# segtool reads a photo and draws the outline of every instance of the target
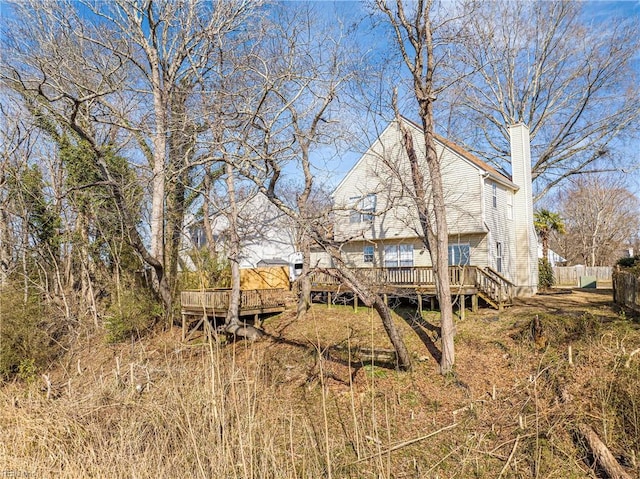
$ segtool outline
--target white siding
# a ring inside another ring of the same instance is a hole
[[[522,124],[510,126],[511,151],[513,180],[520,188],[514,197],[514,219],[515,237],[514,242],[516,249],[516,277],[514,282],[518,288],[518,295],[532,295],[537,291],[538,274],[537,253],[537,237],[534,230],[533,221],[532,191],[531,182],[531,162],[529,136],[529,129]]]
[[[445,139],[436,139],[443,177],[449,233],[449,244],[470,244],[470,265],[498,269],[498,243],[501,250],[501,273],[517,286],[516,295],[527,295],[535,293],[537,286],[536,236],[533,227],[531,164],[528,129],[522,124],[510,127],[513,183],[503,175]],[[416,209],[411,199],[413,188],[409,163],[403,148],[398,126],[394,121],[380,136],[335,190],[333,197],[337,208],[335,228],[337,240],[344,241],[343,252],[348,264],[357,267],[384,266],[384,245],[401,244],[413,244],[414,266],[431,266],[430,254],[422,244]],[[377,199],[375,215],[371,221],[354,222],[350,220],[350,213],[361,198],[374,193]],[[413,136],[415,147],[424,160],[423,134],[417,126],[405,121]],[[374,262],[364,262],[363,246],[374,244]],[[423,159],[423,173],[428,187],[428,170]]]
[[[322,250],[312,250],[310,254],[310,264],[311,268],[329,268],[333,267],[333,263],[329,254]]]
[[[337,240],[364,239],[373,241],[381,239],[414,238],[419,237],[420,231],[415,205],[411,201],[413,188],[409,163],[402,144],[397,124],[392,123],[352,169],[334,192],[334,201],[337,208],[336,219]],[[481,169],[438,142],[436,151],[440,157],[447,207],[447,222],[451,234],[465,234],[485,231],[482,215]],[[369,194],[377,194],[376,213],[373,221],[357,223],[350,222],[350,212],[357,206],[359,199]],[[412,125],[408,124],[414,136],[414,144],[424,159],[424,147],[421,132]],[[428,173],[426,164],[423,160],[423,170],[428,189]]]
[[[421,239],[415,237],[413,238],[401,238],[371,241],[354,241],[344,244],[342,248],[343,258],[348,265],[352,267],[383,267],[385,258],[384,255],[385,246],[401,244],[409,244],[413,245],[413,256],[414,266],[431,266],[432,264],[429,252],[425,247]],[[475,266],[486,267],[487,265],[486,235],[482,234],[472,234],[468,235],[453,235],[449,237],[449,244],[470,244],[470,264]],[[365,263],[363,252],[365,245],[374,245],[374,259],[373,263]]]
[[[485,219],[489,232],[487,239],[487,265],[497,271],[497,248],[496,246],[498,242],[502,244],[502,275],[513,282],[516,280],[516,255],[514,225],[514,220],[509,218],[509,201],[513,202],[514,194],[512,190],[501,185],[490,179],[484,180],[485,198]],[[497,196],[496,207],[493,206],[493,195],[495,185]]]

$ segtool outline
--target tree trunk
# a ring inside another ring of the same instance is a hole
[[[548,260],[549,242],[549,232],[547,231],[541,231],[540,234],[542,246],[542,254],[544,259]]]
[[[385,303],[379,295],[370,290],[368,286],[350,270],[342,260],[340,252],[335,246],[326,246],[327,251],[331,256],[336,264],[338,277],[342,281],[360,298],[365,306],[374,308],[380,317],[384,328],[397,354],[398,367],[403,370],[409,370],[412,368],[410,355],[402,338],[393,321],[389,307]]]
[[[431,232],[426,236],[434,236],[429,242],[432,247],[431,254],[435,278],[436,288],[441,314],[441,335],[442,355],[440,365],[441,374],[446,374],[452,371],[455,361],[454,342],[455,330],[451,292],[448,259],[448,229],[446,221],[446,210],[440,161],[434,148],[431,101],[426,107],[430,113],[423,118],[424,135],[427,152],[427,163],[429,172],[433,205],[435,235]],[[427,231],[431,230],[428,224],[423,224],[427,227]]]
[[[210,196],[212,193],[212,172],[208,171],[204,175],[203,186],[204,191],[203,196],[203,225],[206,242],[206,246],[209,256],[209,260],[216,260],[218,252],[217,251],[211,223],[211,218],[212,214]]]
[[[427,118],[423,118],[424,139],[427,153],[427,163],[429,174],[433,215],[433,222],[428,206],[429,200],[421,165],[413,141],[412,133],[404,126],[402,119],[398,116],[397,120],[403,139],[403,144],[410,163],[416,205],[422,232],[422,239],[427,250],[429,251],[435,276],[436,292],[440,306],[441,316],[441,336],[442,352],[440,368],[442,374],[450,373],[455,362],[454,342],[455,330],[453,318],[453,308],[451,296],[448,259],[448,231],[446,221],[446,213],[440,161],[433,146],[433,133],[432,124]],[[424,105],[425,111],[430,112],[432,107]]]
[[[153,162],[152,169],[153,173],[152,186],[151,231],[151,255],[155,258],[164,266],[164,228],[165,174],[167,141],[166,114],[166,102],[165,93],[160,86],[162,81],[159,71],[158,57],[150,57],[152,73],[153,96],[155,120],[155,131],[153,135]]]
[[[240,298],[241,300],[239,259],[240,251],[240,238],[238,228],[238,211],[235,193],[234,171],[231,164],[227,163],[225,167],[226,177],[227,191],[229,202],[229,210],[227,217],[229,222],[228,235],[228,258],[230,262],[231,270],[231,288],[229,300],[229,306],[225,323],[225,329],[230,332],[235,332],[240,326],[239,318]]]
[[[303,237],[301,243],[301,250],[303,254],[303,267],[299,281],[300,295],[298,299],[297,312],[297,318],[302,320],[311,306],[311,284],[309,275],[310,273],[310,245],[309,239],[306,233],[302,233]]]
[[[185,185],[186,175],[181,173],[170,188],[167,200],[167,226],[166,230],[168,242],[167,252],[166,271],[167,279],[173,294],[176,293],[178,265],[182,236],[185,207]]]
[[[311,241],[309,236],[308,223],[313,220],[309,216],[309,201],[312,190],[313,180],[313,175],[310,168],[310,159],[309,155],[310,143],[310,136],[301,131],[296,119],[295,127],[297,139],[301,149],[302,165],[305,181],[303,190],[297,199],[298,212],[302,221],[298,222],[299,234],[300,250],[303,254],[303,267],[299,281],[300,289],[300,294],[298,304],[297,315],[298,319],[302,319],[310,308],[311,304],[311,287],[309,275],[310,271],[310,245]],[[312,125],[317,125],[318,119],[331,100],[328,100],[316,115]],[[316,126],[312,126],[311,131],[315,131]]]
[[[5,208],[3,206],[0,210],[0,287],[6,284],[8,280],[9,272],[11,270],[12,264],[11,243],[9,231],[9,219]]]

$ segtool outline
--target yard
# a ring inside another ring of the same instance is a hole
[[[254,343],[181,344],[179,328],[131,343],[115,344],[80,339],[58,365],[45,372],[49,385],[39,376],[22,383],[7,384],[0,389],[0,462],[7,470],[33,473],[35,477],[209,477],[278,478],[309,477],[397,478],[596,477],[577,427],[583,423],[593,427],[631,475],[637,474],[640,445],[640,358],[628,354],[640,346],[640,322],[612,306],[610,290],[575,291],[564,294],[541,295],[525,300],[501,313],[485,308],[457,323],[457,362],[455,375],[443,377],[437,373],[438,338],[435,312],[418,318],[409,305],[400,306],[396,318],[415,361],[412,372],[396,372],[385,353],[390,348],[375,313],[366,308],[314,305],[308,319],[298,322],[290,310],[265,321],[266,340]],[[532,322],[537,315],[543,330],[532,336]]]

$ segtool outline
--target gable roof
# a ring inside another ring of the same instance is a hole
[[[462,158],[486,173],[490,177],[497,182],[514,190],[520,189],[511,179],[503,174],[462,147],[438,134],[434,133],[434,139],[444,147],[454,152]],[[345,182],[361,161],[363,161],[367,154],[375,144],[387,131],[396,121],[394,118],[378,136],[376,140],[358,160],[347,173],[335,188],[334,192],[338,190]],[[415,129],[422,131],[422,127],[415,122],[403,116],[399,117]]]
[[[493,167],[462,147],[434,132],[434,138],[445,147],[453,151],[466,160],[470,162],[485,172],[495,180],[517,190],[519,187],[513,183],[511,179]],[[401,115],[402,119],[422,132],[422,127],[415,122]]]

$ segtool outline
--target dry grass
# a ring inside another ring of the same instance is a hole
[[[539,298],[513,308],[498,317],[496,311],[484,310],[458,323],[457,376],[440,377],[436,362],[423,341],[437,337],[423,322],[418,335],[404,319],[396,318],[416,361],[412,372],[400,373],[384,364],[358,364],[350,353],[360,347],[389,348],[375,314],[363,307],[356,315],[349,307],[314,306],[310,318],[300,323],[289,312],[266,321],[267,340],[254,344],[180,345],[177,329],[131,344],[108,345],[102,337],[80,339],[60,364],[46,372],[52,387],[40,376],[30,383],[6,384],[0,388],[0,478],[7,471],[41,477],[157,478],[162,477],[313,478],[398,478],[595,477],[584,460],[585,451],[573,435],[577,420],[590,423],[615,452],[631,463],[640,446],[640,393],[632,382],[640,377],[639,359],[624,367],[627,352],[640,346],[639,324],[620,317],[604,296],[578,294]],[[542,318],[548,340],[541,350],[526,337],[530,321],[537,314]],[[574,366],[567,363],[568,344],[572,344]],[[425,314],[425,320],[435,323],[434,315]],[[436,436],[419,440],[437,430]]]

